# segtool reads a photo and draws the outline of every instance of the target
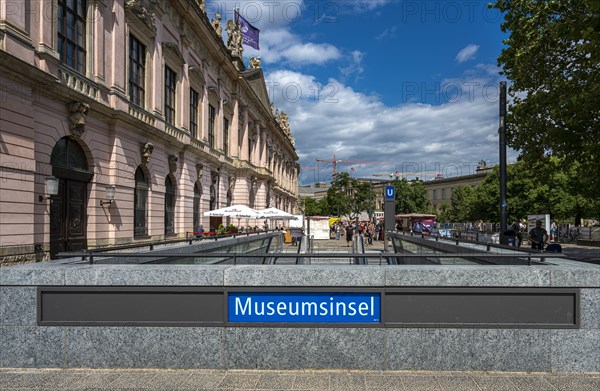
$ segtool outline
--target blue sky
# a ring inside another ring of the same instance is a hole
[[[209,1],[207,11],[210,19],[220,9],[224,20],[231,18],[236,5],[247,20],[260,29],[260,51],[245,47],[244,57],[259,56],[271,98],[277,108],[288,113],[303,172],[300,179],[302,183],[331,179],[332,165],[315,160],[336,158],[350,163],[341,163],[338,168],[356,177],[372,177],[376,174],[398,171],[410,179],[416,176],[431,180],[438,172],[447,177],[472,173],[480,159],[494,165],[498,160],[498,82],[502,80],[496,60],[502,49],[505,36],[500,30],[503,15],[487,8],[487,1],[434,1],[366,0],[320,1],[301,0],[237,1]],[[509,150],[509,160],[514,160],[516,152]],[[381,164],[351,163],[367,161]]]

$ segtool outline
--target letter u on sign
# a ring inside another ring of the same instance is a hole
[[[385,190],[386,198],[387,199],[394,199],[395,197],[395,187],[393,186],[386,186],[386,192]]]

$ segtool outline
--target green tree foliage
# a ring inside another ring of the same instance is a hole
[[[463,222],[476,220],[478,217],[474,210],[476,198],[476,192],[470,185],[464,185],[456,188],[452,191],[451,198],[451,206],[448,212],[450,220],[456,222]]]
[[[588,201],[600,193],[600,181],[597,176],[600,155],[600,0],[497,0],[493,6],[504,14],[502,31],[510,33],[498,62],[507,78],[511,81],[509,93],[512,98],[507,119],[507,141],[510,146],[522,152],[522,158],[532,164],[549,156],[559,157],[572,164],[579,184],[574,191],[587,197]]]
[[[311,198],[306,198],[301,201],[301,206],[304,210],[305,216],[319,216],[323,215],[323,204],[322,200],[318,200]]]
[[[521,160],[507,166],[507,199],[509,219],[523,218],[531,214],[544,214],[548,213],[555,219],[562,221],[569,221],[583,217],[595,217],[599,216],[600,200],[582,196],[574,189],[579,185],[575,173],[579,168],[576,163],[568,163],[565,159],[549,158],[532,163]],[[499,221],[499,167],[495,167],[477,187],[471,220],[482,219],[492,221]]]
[[[422,182],[418,181],[409,182],[406,178],[400,179],[395,179],[390,182],[395,188],[395,200],[396,204],[395,209],[396,214],[421,213],[430,213],[430,206],[425,187]]]
[[[369,207],[370,198],[370,184],[361,182],[351,178],[349,174],[345,172],[339,172],[336,176],[327,192],[327,196],[325,198],[325,202],[327,206],[327,214],[335,216],[347,216],[351,219],[356,219],[363,211],[367,211]]]

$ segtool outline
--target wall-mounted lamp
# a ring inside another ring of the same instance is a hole
[[[45,195],[39,195],[39,202],[43,202],[45,198],[46,199],[50,199],[50,196],[54,196],[58,195],[59,187],[59,179],[55,177],[51,176],[52,177],[46,177],[45,180],[45,193],[49,196],[47,197],[43,196]]]
[[[114,200],[115,194],[115,185],[106,187],[106,199],[100,201],[100,205],[103,206],[107,205],[111,205]]]

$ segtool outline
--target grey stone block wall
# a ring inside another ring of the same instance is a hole
[[[0,268],[0,367],[79,368],[186,368],[427,370],[459,370],[600,372],[600,268],[593,265],[576,267],[440,266],[255,266],[143,265],[60,265],[45,263]],[[580,288],[580,329],[425,328],[291,327],[74,327],[38,326],[36,322],[37,286],[102,286],[311,287],[557,287]]]

